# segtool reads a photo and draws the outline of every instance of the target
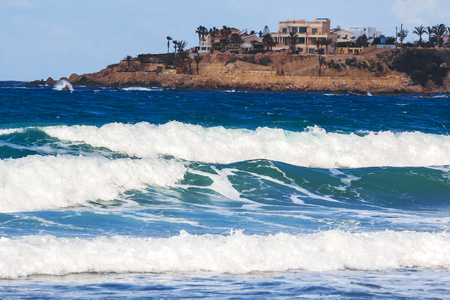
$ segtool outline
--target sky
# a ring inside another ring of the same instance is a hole
[[[69,77],[73,73],[81,74],[96,72],[111,64],[117,63],[128,55],[135,56],[144,53],[167,53],[167,36],[171,36],[174,40],[185,40],[190,48],[198,45],[198,36],[195,32],[197,27],[201,25],[210,28],[214,26],[220,28],[224,25],[241,29],[260,31],[267,25],[272,33],[278,30],[278,22],[290,19],[301,19],[312,21],[317,18],[330,18],[332,27],[341,26],[344,30],[354,26],[365,27],[375,27],[386,36],[394,36],[396,26],[408,29],[409,34],[405,41],[418,40],[417,36],[412,34],[414,27],[419,25],[430,26],[442,23],[450,26],[450,0],[320,0],[285,0],[279,1],[257,0],[69,0],[0,0],[0,80],[10,80],[27,81],[51,78]]]

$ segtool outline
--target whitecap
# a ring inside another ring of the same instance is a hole
[[[381,271],[406,268],[439,269],[450,269],[450,233],[402,232],[391,231],[352,233],[339,230],[333,230],[308,234],[294,234],[280,233],[273,235],[245,235],[241,230],[234,230],[228,235],[192,235],[182,230],[179,235],[166,238],[142,238],[121,236],[88,238],[64,238],[40,235],[11,238],[0,237],[0,278],[14,278],[33,275],[63,275],[76,273],[93,272],[103,273],[108,272],[120,273],[141,272],[208,272],[232,274],[246,274],[256,272],[285,272],[295,270],[322,272],[340,270],[360,270]]]
[[[68,90],[72,92],[74,91],[73,87],[67,80],[61,79],[63,80],[59,80],[54,86],[53,90],[61,91],[66,90]]]
[[[415,166],[450,165],[450,136],[415,132],[405,132],[395,133],[390,131],[368,132],[363,136],[352,133],[348,134],[328,132],[319,126],[309,127],[302,132],[296,132],[263,127],[255,130],[239,129],[229,129],[222,127],[205,127],[173,121],[162,125],[155,125],[144,122],[133,124],[111,123],[101,127],[89,126],[61,126],[43,127],[42,130],[51,136],[66,141],[87,143],[95,147],[104,147],[117,152],[138,157],[155,157],[168,156],[185,160],[212,163],[230,163],[258,159],[264,159],[283,162],[299,166],[325,168],[354,168],[390,166],[394,167]]]

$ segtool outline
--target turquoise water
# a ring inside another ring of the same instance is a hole
[[[312,297],[332,299],[351,298],[446,298],[450,290],[450,216],[450,139],[448,135],[450,107],[448,94],[426,98],[416,95],[386,96],[358,96],[347,94],[169,90],[154,88],[134,88],[118,89],[77,87],[70,93],[45,86],[28,86],[18,82],[0,82],[0,295],[4,298],[146,298],[195,297],[222,298]]]

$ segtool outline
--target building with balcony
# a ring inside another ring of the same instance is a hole
[[[291,40],[290,33],[293,33],[298,38],[298,42],[296,45],[296,51],[301,54],[325,54],[327,51],[327,46],[323,45],[317,46],[317,40],[325,41],[331,39],[332,43],[337,41],[337,34],[331,32],[330,27],[331,21],[327,18],[318,18],[314,21],[296,20],[279,21],[279,31],[270,33],[276,44],[273,50],[289,49]]]

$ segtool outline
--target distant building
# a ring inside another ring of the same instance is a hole
[[[213,47],[213,43],[215,44],[220,43],[221,40],[225,38],[226,37],[222,35],[221,30],[222,29],[218,29],[218,33],[216,34],[214,38],[214,43],[210,34],[207,35],[204,40],[202,40],[200,44],[199,53],[203,53],[210,52],[211,48]],[[230,34],[228,38],[233,34],[237,34],[241,35],[242,31],[238,29],[233,27],[230,27]]]
[[[447,35],[443,37],[443,45],[446,46],[450,46],[450,35]]]
[[[350,42],[354,41],[354,33],[350,31],[343,29],[338,26],[337,28],[331,29],[331,33],[335,33],[337,36],[337,42]]]
[[[350,27],[349,29],[354,35],[354,39],[355,41],[361,36],[365,34],[368,39],[371,40],[375,38],[379,37],[383,34],[382,33],[381,31],[377,31],[375,27]]]
[[[317,39],[325,40],[330,39],[335,43],[337,40],[337,35],[331,32],[330,27],[331,21],[327,18],[319,18],[314,21],[296,20],[279,21],[279,31],[271,33],[271,35],[277,45],[272,49],[274,50],[289,49],[290,41],[290,32],[294,33],[298,38],[298,43],[296,47],[299,52],[305,54],[307,53],[312,54],[325,54],[325,46],[321,46],[317,50],[316,43]]]
[[[258,36],[254,34],[243,34],[245,35],[241,35],[242,44],[239,46],[243,49],[247,51],[252,50],[262,45],[263,41],[263,38]]]

